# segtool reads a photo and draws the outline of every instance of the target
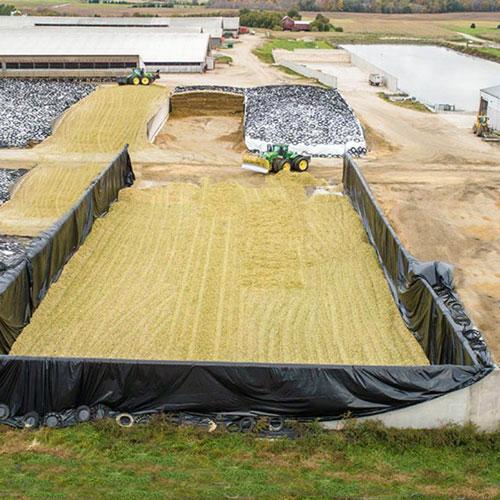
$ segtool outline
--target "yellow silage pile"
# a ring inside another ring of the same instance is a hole
[[[174,184],[146,190],[126,189],[106,217],[97,221],[89,238],[68,264],[13,347],[11,354],[177,360],[252,361],[259,362],[394,365],[428,364],[424,353],[402,322],[374,253],[357,216],[346,198],[328,195],[307,196],[303,184],[316,183],[309,175],[282,174],[267,180],[262,188],[249,188],[234,183]]]
[[[157,110],[160,104],[166,100],[169,92],[168,88],[159,85],[145,86],[101,86],[94,92],[71,108],[63,117],[52,136],[42,143],[38,148],[45,152],[118,153],[127,142],[132,150],[138,150],[152,146],[147,139],[147,123]]]
[[[74,203],[82,196],[84,191],[92,181],[105,166],[97,163],[71,164],[50,162],[39,165],[30,171],[22,180],[11,199],[0,207],[0,234],[6,235],[29,236],[36,236],[41,232],[50,228],[54,222],[71,208]]]
[[[64,115],[52,136],[35,148],[40,158],[39,164],[28,173],[21,181],[11,200],[0,207],[0,235],[36,236],[42,231],[47,229],[68,211],[78,200],[91,182],[121,150],[127,142],[133,151],[151,147],[147,137],[147,122],[155,113],[160,103],[166,99],[168,92],[167,88],[154,85],[149,87],[117,86],[100,87],[89,96],[70,108]]]

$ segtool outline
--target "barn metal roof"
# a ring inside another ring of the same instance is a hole
[[[222,37],[223,19],[238,19],[239,26],[239,18],[205,17],[80,17],[58,16],[0,16],[0,28],[4,27],[13,28],[19,27],[48,26],[54,25],[58,26],[62,25],[81,26],[82,28],[95,26],[104,27],[149,27],[153,28],[164,27],[168,27],[174,31],[177,29],[196,28],[212,37]]]
[[[60,27],[56,29],[49,27],[37,27],[28,29],[3,29],[0,38],[0,56],[60,56],[125,55],[138,55],[146,62],[187,62],[200,63],[205,61],[209,45],[209,35],[204,33],[174,33],[162,29],[140,28],[129,28],[125,30],[118,28],[103,29],[99,28]]]
[[[490,88],[481,89],[481,92],[483,92],[489,95],[500,99],[500,85],[496,85],[498,86],[488,87]]]
[[[222,17],[222,22],[224,30],[238,30],[240,25],[240,18],[238,17]]]

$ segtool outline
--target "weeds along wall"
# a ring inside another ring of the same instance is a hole
[[[105,213],[120,189],[133,183],[133,174],[128,154],[125,148],[111,165],[95,180],[75,207],[30,249],[26,260],[0,277],[0,327],[1,349],[4,355],[0,355],[0,422],[19,427],[42,424],[53,426],[65,426],[84,420],[126,412],[138,416],[158,412],[195,413],[213,417],[217,415],[248,416],[265,415],[307,418],[340,419],[348,413],[355,417],[377,414],[426,401],[468,386],[487,375],[493,368],[482,339],[461,309],[457,316],[456,299],[450,287],[449,269],[438,263],[422,264],[411,257],[402,246],[378,207],[356,164],[349,158],[344,159],[344,189],[360,216],[383,265],[393,295],[407,324],[420,341],[433,364],[422,366],[368,366],[241,363],[190,361],[155,361],[111,359],[28,357],[7,355],[11,345],[68,260],[91,230],[94,218]]]
[[[34,240],[27,249],[25,259],[15,267],[6,271],[0,278],[0,353],[7,354],[15,340],[30,319],[34,311],[46,294],[50,286],[59,276],[65,264],[84,241],[91,230],[94,219],[106,213],[111,203],[117,198],[119,190],[133,183],[133,173],[127,147],[125,147],[115,159],[97,177],[85,191],[80,199],[61,220],[54,224],[52,228]]]
[[[416,259],[405,249],[379,207],[358,166],[350,157],[346,155],[344,159],[343,178],[344,190],[349,197],[353,206],[360,216],[369,238],[376,251],[385,274],[392,294],[406,325],[414,334],[432,364],[443,364],[466,365],[482,368],[492,366],[491,357],[481,333],[476,329],[460,301],[454,292],[452,269],[450,265],[442,262],[421,262]]]

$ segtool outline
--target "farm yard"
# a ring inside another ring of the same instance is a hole
[[[0,423],[33,429],[27,434],[0,424],[0,464],[13,480],[0,482],[5,494],[49,495],[57,491],[67,495],[99,492],[133,497],[170,491],[182,496],[333,496],[421,495],[490,498],[500,495],[498,472],[498,420],[495,395],[498,371],[490,360],[483,333],[495,360],[500,352],[496,329],[498,285],[495,229],[500,219],[497,196],[499,155],[497,145],[483,142],[451,116],[417,112],[380,99],[362,71],[347,63],[340,66],[336,91],[264,63],[251,52],[266,40],[259,33],[235,41],[231,65],[206,74],[163,74],[153,86],[93,84],[68,107],[47,104],[51,127],[40,144],[37,127],[24,129],[21,142],[0,150]],[[284,170],[263,175],[240,168],[244,152],[264,155],[266,143],[285,142],[302,149],[301,138],[307,146],[335,144],[360,158],[340,158],[338,153],[313,151],[308,172]],[[394,427],[450,427],[399,431],[369,421],[374,418]],[[442,18],[439,29],[469,19]],[[456,265],[454,289],[451,269],[439,259]],[[69,2],[61,11],[88,5]]]

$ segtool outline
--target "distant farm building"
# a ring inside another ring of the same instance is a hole
[[[90,78],[124,75],[125,70],[138,66],[154,71],[169,72],[202,72],[213,67],[213,62],[208,34],[197,32],[173,32],[168,29],[134,28],[130,27],[126,29],[112,28],[105,29],[93,27],[39,27],[24,29],[0,29],[0,76],[21,77],[67,77]]]
[[[307,21],[295,20],[288,16],[285,16],[281,22],[283,30],[288,31],[310,31],[311,29],[310,22]]]
[[[1,16],[0,21],[0,28],[64,27],[93,28],[135,28],[168,29],[173,32],[184,32],[192,30],[210,35],[210,47],[217,47],[222,45],[223,33],[227,33],[237,38],[239,29],[239,17],[117,17],[74,17],[58,16],[54,17],[48,16]]]
[[[499,131],[500,129],[500,85],[491,87],[480,90],[480,104],[479,115],[486,115],[489,119],[489,126],[493,129]]]

